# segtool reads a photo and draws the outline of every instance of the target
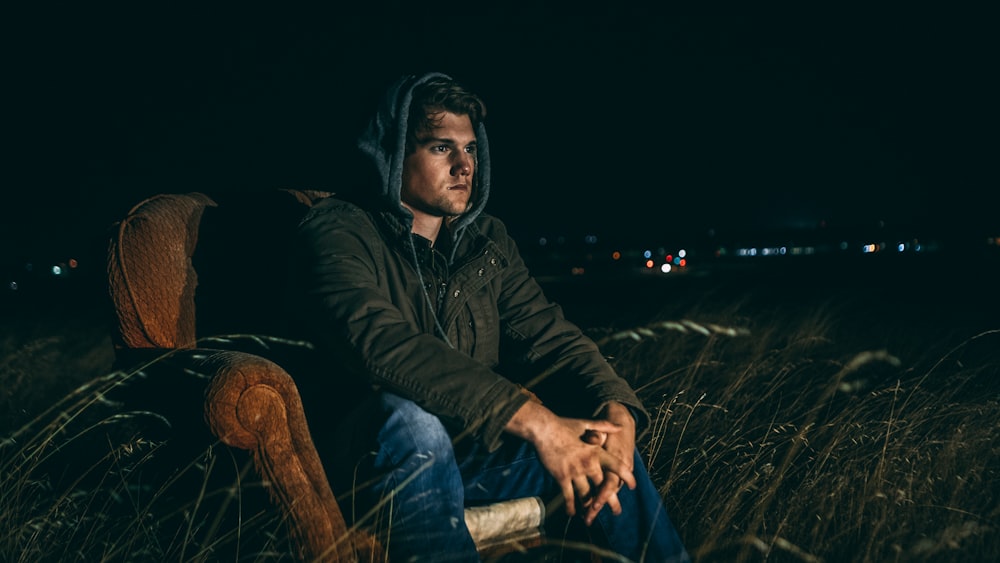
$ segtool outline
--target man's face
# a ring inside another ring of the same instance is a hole
[[[419,213],[434,217],[442,217],[458,215],[466,211],[470,202],[477,147],[475,134],[469,117],[448,112],[441,112],[433,115],[434,128],[417,131],[413,152],[405,157],[402,178],[401,199],[404,206],[415,214]]]

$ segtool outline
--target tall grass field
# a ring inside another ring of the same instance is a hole
[[[907,562],[911,561],[1000,561],[1000,288],[997,263],[947,267],[928,261],[898,263],[737,268],[704,276],[589,282],[584,278],[546,283],[546,291],[595,339],[619,373],[635,386],[654,420],[638,443],[675,524],[695,561]],[[99,296],[78,298],[45,306],[22,306],[3,312],[0,339],[0,560],[14,561],[294,561],[285,523],[271,506],[246,454],[212,442],[203,426],[197,393],[205,385],[202,373],[179,373],[168,384],[173,390],[191,388],[192,403],[167,407],[129,402],[128,388],[164,377],[155,363],[135,372],[114,371],[107,314]]]

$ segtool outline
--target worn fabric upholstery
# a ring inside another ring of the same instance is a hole
[[[108,254],[108,274],[112,297],[118,323],[115,344],[118,349],[168,348],[193,347],[195,340],[195,324],[194,295],[197,284],[197,275],[192,265],[192,258],[198,238],[199,224],[205,208],[216,205],[212,199],[201,193],[156,195],[136,205],[118,225],[110,242]]]

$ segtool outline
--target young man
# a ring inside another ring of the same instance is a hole
[[[335,366],[320,382],[355,406],[334,435],[337,446],[319,446],[336,492],[353,494],[346,516],[380,536],[392,560],[478,560],[476,548],[464,524],[463,507],[532,495],[564,498],[567,515],[582,518],[597,543],[635,561],[682,561],[688,558],[636,450],[636,433],[648,425],[648,416],[630,386],[612,370],[594,343],[563,317],[560,307],[548,301],[528,271],[503,223],[483,212],[491,188],[483,102],[446,75],[434,73],[401,78],[391,88],[358,144],[378,174],[369,194],[349,202],[331,197],[313,208],[300,226],[294,268],[300,327]],[[308,410],[314,434],[329,436],[330,429],[317,426]],[[316,382],[304,382],[310,394]]]

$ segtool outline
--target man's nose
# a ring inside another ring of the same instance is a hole
[[[465,152],[456,152],[456,157],[452,167],[452,173],[455,175],[470,175],[474,168],[473,156]]]

